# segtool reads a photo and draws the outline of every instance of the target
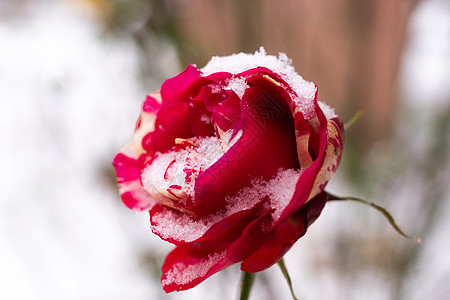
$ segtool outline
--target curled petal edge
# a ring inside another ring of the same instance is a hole
[[[117,175],[117,180],[121,197],[123,202],[127,207],[136,211],[141,211],[149,209],[156,204],[156,200],[142,187],[140,179],[140,173],[141,159],[137,157],[134,147],[134,144],[129,144],[118,154],[117,154],[113,161],[113,166],[115,167]]]

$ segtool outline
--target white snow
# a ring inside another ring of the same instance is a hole
[[[180,241],[192,241],[199,238],[213,225],[229,216],[241,211],[250,209],[266,196],[269,196],[269,205],[275,210],[272,214],[272,222],[277,221],[283,210],[289,203],[295,191],[296,185],[301,172],[291,169],[287,170],[280,170],[272,180],[266,181],[260,179],[252,181],[252,186],[241,189],[235,196],[225,198],[228,204],[226,210],[199,220],[195,220],[188,215],[178,211],[173,211],[154,215],[153,219],[158,225],[153,226],[153,230],[165,238],[173,238]]]
[[[168,187],[174,184],[180,184],[173,181],[177,180],[177,174],[183,173],[184,163],[189,153],[189,150],[182,150],[177,152],[173,151],[168,152],[163,154],[159,154],[142,172],[141,177],[141,181],[144,187],[151,193],[156,193],[159,187]],[[183,177],[182,183],[184,183],[184,179]],[[169,176],[164,176],[167,174]]]
[[[245,92],[245,90],[249,88],[248,84],[246,83],[245,78],[241,77],[236,77],[228,80],[227,84],[225,87],[225,89],[229,89],[233,90],[242,100],[242,98]]]
[[[320,101],[318,101],[318,104],[320,108],[324,114],[327,119],[328,120],[337,116],[333,108],[332,108],[328,105],[327,104]]]
[[[272,214],[272,222],[277,221],[283,210],[289,203],[295,191],[296,185],[301,173],[302,172],[291,169],[287,170],[280,170],[273,180],[265,181],[260,179],[252,181],[252,186],[241,189],[235,196],[225,198],[228,204],[226,210],[199,220],[195,220],[186,214],[178,211],[173,211],[169,213],[155,214],[152,219],[158,224],[153,226],[153,230],[165,238],[173,238],[180,241],[192,241],[199,238],[213,225],[229,216],[241,211],[250,209],[266,196],[269,196],[269,206],[275,210]]]
[[[213,57],[201,71],[206,75],[209,75],[216,72],[228,72],[233,74],[237,74],[253,68],[264,67],[276,73],[282,77],[296,93],[296,95],[292,95],[295,102],[302,112],[306,119],[314,118],[314,101],[316,90],[316,86],[311,82],[305,80],[297,73],[292,65],[292,60],[287,57],[285,53],[279,53],[278,57],[272,55],[268,55],[262,46],[260,49],[253,54],[240,53],[222,57],[217,56]]]
[[[205,276],[210,269],[214,265],[225,257],[227,251],[223,251],[223,252],[212,254],[206,258],[195,264],[186,265],[185,263],[181,262],[174,264],[173,268],[167,272],[166,277],[162,282],[164,284],[176,284],[181,285],[186,284],[200,277]]]
[[[188,242],[193,241],[201,237],[214,223],[209,222],[202,220],[197,221],[191,218],[188,214],[175,210],[167,210],[163,213],[157,213],[152,216],[153,221],[158,225],[152,227],[153,231],[161,236],[161,237],[166,239],[171,238],[180,241],[184,241]]]
[[[157,153],[155,159],[144,168],[141,174],[141,180],[144,188],[152,194],[158,193],[158,189],[169,189],[170,186],[175,185],[181,186],[181,190],[191,197],[194,197],[195,178],[202,172],[211,166],[221,158],[232,145],[237,142],[242,134],[241,130],[232,138],[232,130],[223,133],[221,137],[212,137],[194,138],[189,141],[195,146],[190,146],[184,149],[162,153]]]
[[[289,203],[295,191],[297,182],[302,172],[292,169],[287,170],[280,170],[274,178],[268,181],[266,181],[259,179],[253,181],[252,186],[241,189],[235,196],[227,198],[228,206],[228,214],[232,214],[239,211],[251,208],[267,195],[269,198],[270,207],[274,209],[272,216],[273,222],[277,221],[283,210]]]

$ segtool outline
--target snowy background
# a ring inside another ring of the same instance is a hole
[[[228,269],[188,292],[165,295],[159,283],[159,267],[171,246],[150,233],[147,213],[135,214],[122,204],[114,183],[114,172],[110,164],[116,152],[130,140],[143,98],[147,93],[157,90],[162,81],[183,69],[175,46],[163,38],[151,38],[146,60],[142,58],[142,46],[122,31],[107,32],[100,17],[89,1],[16,1],[0,0],[0,191],[0,299],[235,299],[237,295],[240,274],[237,265]],[[450,2],[442,0],[427,0],[419,3],[413,12],[407,30],[408,34],[399,71],[399,112],[392,135],[372,148],[366,162],[372,191],[365,194],[348,182],[342,169],[327,188],[336,194],[352,195],[356,193],[388,207],[406,231],[421,235],[424,242],[419,246],[396,235],[379,214],[355,203],[330,203],[306,236],[285,257],[298,296],[302,299],[450,299],[450,261],[450,192],[448,184],[450,180]],[[289,299],[289,293],[280,271],[273,267],[258,276],[251,299]],[[149,57],[153,58],[150,71],[141,69]],[[350,132],[346,139],[359,139]]]

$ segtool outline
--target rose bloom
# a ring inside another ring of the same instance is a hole
[[[324,189],[341,160],[344,132],[342,122],[328,106],[316,100],[317,88],[313,83],[305,81],[294,70],[289,59],[283,53],[277,57],[269,55],[262,48],[254,54],[239,54],[226,57],[214,57],[201,71],[190,65],[180,74],[165,81],[160,90],[147,96],[143,104],[132,141],[114,159],[120,193],[124,204],[135,211],[149,210],[152,231],[163,239],[177,246],[167,256],[162,267],[162,284],[166,292],[192,288],[213,274],[235,263],[241,263],[241,270],[253,273],[264,270],[278,262],[320,214],[328,198]]]

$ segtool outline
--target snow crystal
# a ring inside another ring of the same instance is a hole
[[[201,121],[207,124],[211,123],[211,121],[210,117],[209,117],[205,114],[203,114],[200,119]]]
[[[220,133],[220,137],[222,142],[222,146],[225,152],[229,150],[241,137],[244,131],[240,130],[235,134],[234,134],[233,130],[228,130],[228,131]]]
[[[196,158],[196,165],[199,169],[204,170],[208,168],[220,159],[224,154],[224,152],[220,138],[212,137],[206,137],[199,140],[199,145],[196,151],[198,151],[198,155]]]
[[[173,265],[173,268],[166,273],[166,278],[162,282],[163,285],[175,284],[179,285],[183,285],[189,283],[198,278],[204,277],[212,267],[225,257],[226,251],[221,252],[209,255],[206,259],[201,260],[195,264],[191,264],[187,265],[183,262],[179,262]]]
[[[143,169],[141,176],[141,181],[144,188],[152,194],[158,193],[158,188],[164,187],[168,187],[175,184],[180,185],[180,174],[183,175],[184,162],[189,154],[189,150],[185,149],[177,152],[173,151],[158,155],[154,160]],[[184,178],[182,178],[182,182],[184,182]]]
[[[306,81],[297,73],[292,65],[292,60],[287,57],[285,53],[279,53],[278,57],[272,55],[268,55],[262,46],[259,51],[257,51],[253,54],[240,53],[222,57],[214,56],[201,71],[206,75],[209,75],[216,72],[227,72],[237,74],[253,68],[264,67],[280,75],[289,85],[293,89],[297,95],[293,95],[293,99],[306,118],[314,117],[314,102],[316,90],[316,86],[312,82]]]
[[[219,94],[220,94],[225,90],[231,90],[233,91],[242,99],[246,89],[250,87],[249,86],[246,81],[245,77],[232,77],[234,78],[227,79],[223,85],[216,84],[212,84],[208,85],[211,89],[212,93]]]
[[[183,241],[190,242],[195,240],[201,237],[210,227],[214,223],[207,222],[201,220],[197,221],[193,219],[188,215],[184,213],[178,211],[172,210],[167,210],[163,213],[157,213],[152,216],[152,220],[157,224],[152,227],[154,232],[162,237],[166,239],[170,238],[174,239],[178,241]]]
[[[227,209],[200,220],[195,220],[186,213],[174,210],[170,210],[152,215],[152,219],[155,225],[152,226],[153,230],[163,238],[190,242],[199,238],[214,224],[235,213],[252,208],[265,197],[269,197],[269,205],[273,208],[272,219],[274,223],[280,217],[283,210],[289,203],[294,193],[301,171],[290,169],[286,170],[280,170],[274,178],[268,181],[260,179],[253,179],[252,186],[243,188],[236,195],[226,197]],[[197,138],[191,141],[194,145],[185,149],[159,154],[143,171],[141,177],[143,186],[151,193],[158,193],[158,189],[167,188],[174,184],[180,185],[186,194],[194,197],[195,177],[216,162],[241,136],[242,132],[238,132],[233,136],[231,130],[223,133],[221,139],[214,137]],[[194,181],[187,178],[186,173],[190,167]]]
[[[246,83],[245,78],[241,77],[237,78],[230,78],[232,79],[228,80],[227,85],[225,88],[226,89],[230,89],[233,91],[242,99],[246,89],[249,88],[248,84]]]
[[[242,188],[234,197],[227,197],[228,209],[227,215],[230,215],[239,211],[251,208],[267,195],[269,197],[270,205],[274,210],[272,217],[274,222],[279,218],[283,210],[289,203],[295,191],[296,185],[301,173],[302,172],[292,169],[280,170],[276,176],[276,177],[269,181],[266,181],[259,179],[254,180],[251,187]]]
[[[222,138],[214,137],[194,138],[190,141],[196,146],[192,146],[176,151],[171,151],[163,154],[159,153],[154,160],[145,167],[141,174],[141,179],[143,187],[152,194],[157,194],[159,188],[167,189],[173,185],[179,185],[186,194],[192,196],[194,195],[194,185],[192,179],[186,174],[191,172],[190,176],[196,176],[208,168],[220,159],[225,153],[241,136],[243,132],[239,132],[232,138],[232,130],[223,133]]]
[[[251,209],[260,201],[268,195],[270,206],[275,210],[272,214],[272,221],[274,222],[278,220],[283,210],[289,203],[295,191],[296,184],[302,172],[292,169],[280,170],[272,180],[266,181],[259,179],[253,180],[252,186],[241,189],[235,196],[225,198],[228,204],[226,210],[199,220],[195,220],[188,215],[178,211],[169,210],[163,213],[158,213],[152,216],[152,218],[156,225],[152,226],[154,232],[165,238],[172,238],[181,241],[191,242],[201,237],[211,226],[224,219],[238,212]]]
[[[332,108],[326,104],[320,101],[318,101],[318,104],[327,119],[328,120],[332,118],[337,117],[333,108]]]

